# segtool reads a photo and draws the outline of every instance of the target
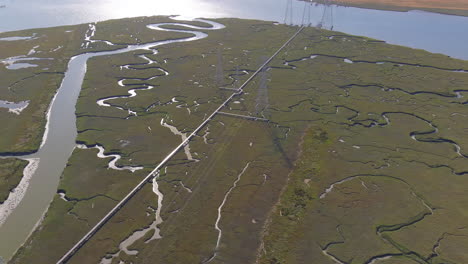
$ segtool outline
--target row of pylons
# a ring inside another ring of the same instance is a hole
[[[323,10],[320,21],[315,25],[312,24],[312,6],[315,5],[319,5],[319,4],[310,0],[303,0],[304,4],[304,7],[302,11],[302,15],[301,26],[314,26],[318,28],[323,29],[333,30],[333,6],[330,0],[322,0],[320,4],[323,6]],[[293,0],[286,0],[285,13],[283,23],[290,25],[296,25],[298,24],[295,19],[293,9]]]

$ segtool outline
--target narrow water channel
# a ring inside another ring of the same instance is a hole
[[[251,19],[284,22],[288,0],[176,0],[167,1],[147,0],[65,0],[5,0],[7,7],[0,9],[0,32],[43,27],[47,27],[85,23],[128,17],[166,15],[180,15],[188,17],[218,18],[225,17]],[[330,28],[333,24],[333,30],[383,40],[389,43],[427,50],[431,52],[442,53],[457,58],[468,60],[468,17],[445,15],[420,11],[400,12],[365,9],[332,5],[324,17],[325,6],[313,3],[307,3],[310,7],[310,20],[312,25],[317,25],[324,18],[323,24],[325,28]],[[299,0],[292,0],[292,19],[287,18],[286,23],[301,24],[306,3]]]
[[[0,256],[8,259],[27,237],[41,218],[56,192],[59,178],[75,145],[76,127],[75,106],[86,71],[87,60],[93,57],[118,54],[136,50],[146,50],[162,45],[178,42],[192,41],[207,37],[205,33],[186,30],[170,30],[189,33],[193,35],[184,39],[162,41],[140,45],[132,45],[116,51],[83,54],[75,57],[70,61],[63,81],[50,110],[50,116],[44,142],[39,152],[22,158],[38,160],[37,169],[30,180],[28,189],[22,201],[10,215],[0,229]],[[257,1],[245,0],[234,1],[230,0],[172,0],[163,4],[159,1],[136,0],[132,2],[121,0],[116,1],[102,0],[73,0],[69,1],[49,0],[31,0],[17,1],[9,0],[6,8],[0,9],[0,31],[7,31],[37,27],[44,27],[83,23],[109,19],[147,15],[161,15],[180,14],[192,17],[227,17],[246,18],[284,22],[286,0],[261,0]],[[390,43],[413,47],[446,54],[456,58],[468,59],[468,17],[458,17],[417,11],[407,12],[396,12],[332,6],[334,21],[324,21],[326,27],[339,31],[381,39]],[[300,25],[305,2],[293,0],[293,19],[289,22]],[[312,25],[320,24],[325,5],[311,5],[310,13]],[[147,27],[157,30],[164,30],[159,27],[165,24],[155,24]],[[206,22],[212,25],[212,29],[220,29],[222,25],[212,22]],[[51,14],[57,10],[61,10],[61,15]],[[95,7],[90,11],[90,3]],[[202,28],[191,26],[194,30]],[[18,20],[17,16],[25,19]]]
[[[56,192],[60,176],[72,152],[76,145],[75,140],[77,135],[75,109],[76,102],[80,92],[86,71],[86,65],[89,58],[119,54],[137,50],[149,50],[158,46],[180,42],[194,41],[207,37],[207,33],[189,30],[164,29],[160,27],[166,25],[181,26],[197,30],[206,29],[214,30],[224,28],[221,24],[205,20],[197,19],[197,21],[204,22],[212,26],[207,28],[178,23],[163,23],[148,25],[149,29],[187,33],[191,35],[186,38],[160,41],[141,45],[132,45],[118,50],[83,54],[73,57],[70,61],[62,83],[53,101],[49,110],[47,126],[42,145],[39,151],[32,155],[21,158],[40,159],[35,173],[31,177],[27,191],[21,202],[12,212],[0,228],[0,255],[5,259],[9,259],[25,240],[40,220]]]

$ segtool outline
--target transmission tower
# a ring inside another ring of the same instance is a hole
[[[304,26],[311,26],[311,17],[312,5],[313,3],[308,1],[304,1],[304,6],[302,18],[302,22],[301,25]]]
[[[330,1],[331,0],[325,0],[323,4],[324,7],[321,20],[320,21],[317,25],[317,28],[332,30],[333,30],[333,6]]]
[[[284,20],[284,24],[288,24],[288,17],[289,19],[289,24],[292,25],[293,23],[293,11],[292,0],[286,0],[286,4]]]

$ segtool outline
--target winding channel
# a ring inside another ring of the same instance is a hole
[[[50,203],[56,193],[60,176],[67,163],[69,157],[76,146],[75,140],[77,135],[75,107],[86,72],[88,59],[95,57],[119,54],[137,50],[151,50],[155,47],[168,44],[193,41],[205,38],[207,34],[199,31],[163,28],[162,26],[179,26],[197,30],[215,30],[224,28],[223,24],[195,18],[193,21],[204,22],[210,27],[202,27],[180,23],[162,23],[147,25],[147,27],[154,30],[187,33],[191,35],[190,37],[166,40],[137,45],[130,45],[119,50],[85,53],[72,57],[68,64],[68,68],[62,81],[61,85],[51,103],[47,116],[47,123],[43,138],[42,144],[38,152],[31,155],[17,157],[23,159],[34,160],[35,170],[21,186],[15,189],[21,190],[21,194],[10,193],[10,196],[0,209],[0,218],[6,218],[2,226],[0,222],[0,256],[8,260],[41,222]],[[102,100],[102,106],[107,106],[106,100]],[[111,101],[114,98],[106,98]],[[15,198],[13,202],[11,197]]]

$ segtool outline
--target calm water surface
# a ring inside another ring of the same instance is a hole
[[[278,21],[282,22],[285,16],[286,0],[148,0],[0,0],[0,5],[6,5],[5,9],[0,7],[0,31],[9,31],[32,28],[85,23],[125,17],[160,15],[181,15],[191,17],[205,17],[209,18],[224,17],[231,17]],[[468,60],[468,17],[461,17],[429,13],[420,11],[404,12],[395,12],[333,6],[333,20],[334,30],[381,39],[393,44],[397,44],[426,50]],[[293,7],[294,23],[300,23],[302,19],[303,2],[293,1]],[[311,11],[312,23],[316,24],[321,20],[324,6],[314,5]]]
[[[49,0],[0,0],[0,6],[5,5],[5,8],[0,8],[0,32],[34,28],[85,23],[125,17],[160,15],[182,15],[188,17],[204,17],[208,18],[231,17],[266,20],[283,22],[285,16],[286,0],[157,0]],[[458,58],[468,59],[468,18],[416,11],[412,12],[394,12],[332,6],[333,24],[331,16],[326,19],[325,26],[330,28],[332,24],[334,30],[381,39],[390,43],[424,49]],[[40,166],[37,173],[46,176],[31,178],[31,185],[35,186],[33,193],[45,193],[36,197],[29,192],[20,205],[21,209],[14,212],[4,226],[0,227],[0,254],[8,258],[25,239],[46,208],[37,208],[36,204],[48,204],[58,183],[58,177],[70,153],[63,153],[62,145],[46,143],[40,153],[47,151],[57,154],[41,157]],[[71,63],[79,66],[69,68],[64,82],[65,86],[81,86],[85,56],[80,56]],[[52,119],[49,137],[59,140],[65,135],[72,136],[76,134],[76,125],[63,126],[59,119]],[[305,3],[294,0],[293,5],[294,24],[301,24]],[[320,23],[325,6],[313,5],[310,10],[312,25]],[[56,104],[72,105],[79,92],[78,88],[63,98],[59,94]],[[46,165],[58,162],[54,156],[62,157],[62,167]],[[70,107],[69,117],[74,119],[74,107]],[[69,144],[74,145],[73,140],[68,140]]]

